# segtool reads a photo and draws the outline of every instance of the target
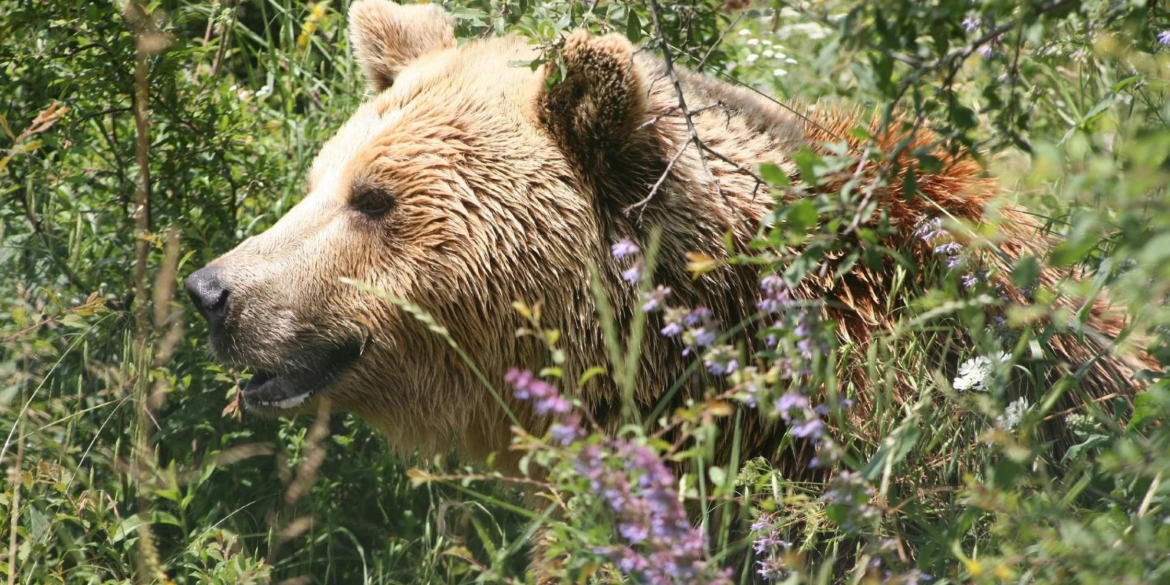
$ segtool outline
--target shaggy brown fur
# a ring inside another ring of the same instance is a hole
[[[525,324],[510,306],[516,300],[542,303],[544,326],[559,329],[567,352],[566,380],[607,361],[589,275],[595,265],[623,326],[637,305],[636,292],[619,279],[624,264],[610,257],[609,245],[628,235],[645,245],[652,228],[663,230],[655,280],[673,288],[675,304],[708,306],[726,327],[751,317],[759,291],[759,275],[749,267],[724,266],[694,281],[686,268],[687,251],[725,260],[724,233],[743,249],[774,204],[745,169],[770,161],[796,176],[790,153],[841,136],[858,121],[855,115],[814,115],[814,124],[747,90],[679,70],[686,99],[693,109],[718,104],[693,116],[699,134],[709,147],[735,163],[708,156],[709,175],[693,146],[681,154],[654,197],[636,210],[690,136],[662,62],[636,52],[625,38],[574,33],[563,46],[567,78],[546,90],[545,73],[509,64],[538,56],[521,38],[475,40],[456,48],[448,16],[434,8],[403,7],[380,0],[366,0],[351,9],[352,41],[375,94],[322,150],[312,169],[307,198],[272,228],[214,262],[230,292],[225,323],[212,343],[226,359],[289,379],[331,366],[320,357],[339,347],[360,346],[360,356],[293,410],[313,410],[318,399],[362,416],[404,450],[445,451],[453,448],[477,460],[496,453],[505,469],[513,465],[508,417],[447,343],[403,311],[339,282],[342,277],[363,281],[422,307],[447,329],[498,389],[508,367],[538,368],[546,362],[543,347],[514,333]],[[955,218],[978,224],[996,189],[973,161],[943,156],[943,171],[917,177],[919,196],[906,200],[897,183],[875,194],[897,232],[888,243],[927,263],[931,249],[911,235],[916,224],[941,210]],[[842,281],[813,277],[798,291],[802,298],[831,300],[825,316],[837,323],[841,338],[864,347],[895,320],[889,297],[893,269],[858,268]],[[1125,325],[1096,300],[1082,336],[1058,335],[1048,349],[1053,359],[1072,369],[1098,358],[1081,383],[1089,398],[1131,393],[1140,360],[1110,355],[1106,347]],[[689,365],[677,341],[652,334],[645,341],[635,399],[648,411]],[[1028,216],[1007,205],[1002,264],[1025,254],[1044,254]],[[620,400],[613,382],[597,376],[580,393],[596,419],[612,430],[620,421]],[[779,431],[755,420],[746,431],[747,451],[768,456]],[[525,403],[508,401],[528,429],[540,433],[545,425]],[[864,389],[865,372],[848,363],[844,375]],[[890,134],[877,145],[886,149],[900,138]],[[1063,275],[1044,272],[1045,284],[1052,285]],[[698,378],[683,397],[703,389]],[[274,405],[250,404],[256,410],[280,410]],[[918,135],[916,146],[930,143],[930,136]]]

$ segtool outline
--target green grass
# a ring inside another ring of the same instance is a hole
[[[79,0],[42,3],[0,0],[0,411],[5,481],[0,498],[0,583],[452,583],[524,581],[532,516],[511,484],[479,476],[450,458],[434,462],[392,452],[377,435],[352,416],[255,420],[234,409],[239,373],[209,361],[202,322],[173,292],[181,277],[268,226],[297,202],[316,150],[364,99],[364,84],[345,44],[345,2],[330,3],[315,21],[312,6],[286,0],[231,3],[171,0],[150,5],[163,24],[167,48],[147,58],[151,227],[141,239],[134,213],[141,173],[135,158],[135,31],[117,5]],[[976,148],[1006,194],[1044,219],[1062,261],[1104,281],[1164,365],[1170,284],[1170,108],[1166,96],[1170,50],[1155,39],[1170,23],[1166,8],[1097,3],[974,3],[856,2],[832,0],[803,15],[771,2],[734,15],[715,2],[669,4],[664,27],[680,61],[784,98],[918,112],[947,143]],[[792,582],[861,582],[908,581],[916,568],[948,583],[1149,583],[1170,581],[1169,393],[1159,375],[1134,406],[1078,411],[1074,448],[1060,454],[1039,429],[1045,418],[1066,422],[1068,413],[1031,411],[1011,432],[989,432],[1013,396],[1005,383],[983,393],[953,391],[954,366],[938,360],[951,347],[969,357],[998,350],[981,309],[966,300],[955,278],[938,271],[937,278],[905,279],[900,325],[864,352],[843,344],[833,358],[864,364],[872,383],[863,388],[840,382],[843,397],[866,396],[874,411],[862,419],[830,415],[844,468],[861,471],[874,493],[872,515],[856,530],[845,530],[843,516],[857,510],[826,505],[824,483],[792,481],[760,460],[742,461],[713,473],[700,448],[684,486],[704,497],[714,559],[732,559],[751,544],[744,530],[761,511],[774,511],[791,548]],[[591,15],[582,3],[456,2],[460,40],[512,30],[542,43],[575,26],[623,33],[643,42],[655,35],[646,3],[600,3]],[[551,487],[578,504],[563,526],[566,551],[586,558],[589,539],[613,538],[611,521],[569,476],[552,475]],[[940,57],[969,42],[961,20],[977,12],[989,22],[1012,23],[993,57],[961,60],[951,81]],[[1044,336],[1031,330],[1014,346],[1018,376],[1039,375]],[[542,449],[540,458],[551,469],[570,469],[572,454]],[[683,422],[701,446],[712,430],[700,422]],[[892,55],[908,55],[939,67],[911,67]],[[735,582],[746,582],[754,566],[732,566]],[[836,31],[807,33],[825,15]],[[135,273],[139,244],[145,245],[145,275]],[[1064,389],[1040,388],[1034,406]],[[441,475],[409,477],[416,466]],[[824,384],[836,383],[826,362]]]

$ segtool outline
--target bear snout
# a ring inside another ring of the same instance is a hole
[[[194,306],[208,322],[213,331],[221,329],[225,321],[230,291],[221,277],[221,268],[212,266],[207,266],[197,271],[185,280],[185,288]]]

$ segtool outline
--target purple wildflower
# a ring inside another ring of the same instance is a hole
[[[753,550],[758,557],[757,562],[758,567],[757,574],[765,580],[776,580],[785,578],[788,574],[789,570],[782,555],[792,547],[791,543],[782,539],[779,534],[781,524],[773,513],[764,513],[751,526],[752,531],[758,533],[753,545]]]
[[[1170,28],[1159,33],[1156,37],[1160,44],[1170,46]]]
[[[544,415],[551,413],[568,413],[572,407],[571,403],[564,399],[553,385],[534,376],[530,370],[520,370],[512,367],[505,375],[505,381],[513,386],[514,391],[513,395],[520,400],[532,400],[534,408],[538,414]]]
[[[739,392],[737,399],[750,408],[756,408],[758,405],[760,389],[761,384],[765,383],[755,366],[748,366],[741,369],[740,383],[737,388]]]
[[[816,439],[820,437],[824,429],[824,424],[819,418],[810,418],[790,428],[790,432],[793,436],[801,438],[809,438]]]
[[[704,356],[704,364],[710,374],[719,376],[728,375],[734,372],[738,367],[738,357],[733,347],[727,345],[723,345],[712,349]]]
[[[705,562],[706,538],[703,532],[692,527],[688,516],[679,499],[674,476],[656,452],[647,447],[619,439],[608,442],[614,462],[621,461],[620,465],[607,465],[599,445],[593,445],[581,450],[574,464],[576,470],[590,481],[591,489],[598,494],[615,517],[618,534],[624,542],[618,546],[597,548],[594,553],[606,556],[623,572],[639,582],[652,583],[706,582],[730,585],[729,578]]]
[[[980,27],[982,23],[981,19],[977,17],[967,17],[961,22],[966,31],[970,32],[974,31]]]
[[[621,272],[621,278],[629,284],[636,284],[642,279],[642,273],[644,266],[640,258],[633,266]]]
[[[781,557],[774,556],[770,556],[757,562],[758,567],[757,574],[763,579],[769,581],[775,581],[784,579],[788,576],[789,572],[786,564]]]
[[[684,324],[691,327],[711,321],[712,317],[712,313],[711,310],[705,307],[699,306],[690,311],[690,312],[684,319]]]
[[[947,234],[942,228],[942,218],[934,217],[925,220],[921,222],[913,234],[926,243],[931,243],[937,238]]]
[[[624,548],[616,555],[617,559],[616,563],[618,567],[623,573],[630,574],[638,573],[644,571],[648,568],[648,562],[645,558],[629,548]]]
[[[703,347],[712,345],[718,336],[718,330],[704,326],[691,331],[695,345]]]
[[[656,310],[663,306],[667,297],[672,293],[672,288],[659,285],[652,290],[648,291],[644,294],[642,309],[645,312],[651,312]]]
[[[775,274],[764,277],[761,281],[761,288],[763,291],[763,295],[757,306],[760,310],[771,313],[776,312],[791,305],[792,301],[790,291],[787,285],[781,277]]]
[[[619,525],[619,533],[628,541],[632,544],[637,544],[647,539],[649,535],[649,528],[636,523],[624,523]]]
[[[869,501],[872,496],[872,490],[859,473],[851,471],[843,471],[829,483],[829,488],[824,494],[821,499],[827,502],[829,506],[837,509],[841,518],[840,525],[846,532],[854,533],[861,529],[862,523],[875,517],[879,513],[873,506],[869,505]]]
[[[582,430],[580,426],[580,415],[575,413],[567,416],[563,421],[555,423],[549,429],[550,436],[554,441],[558,442],[563,446],[567,446],[582,437]]]
[[[995,52],[996,47],[1000,41],[1000,37],[995,37],[994,39],[978,48],[977,51],[983,58],[990,58]]]
[[[961,277],[961,281],[963,286],[968,289],[973,288],[979,284],[987,281],[987,271],[980,269],[966,274]]]
[[[775,401],[774,410],[786,421],[793,419],[793,411],[802,411],[810,405],[808,398],[797,392],[790,390]]]
[[[779,342],[779,336],[774,332],[768,334],[765,339],[765,345],[769,348],[775,348]],[[782,330],[785,328],[785,324],[781,321],[777,321],[769,328],[773,330]]]
[[[624,237],[611,246],[611,252],[614,258],[619,259],[623,258],[627,256],[639,254],[640,250],[637,244],[630,237]]]
[[[952,241],[938,246],[934,248],[934,253],[940,255],[952,255],[957,253],[962,250],[962,245]]]
[[[661,334],[667,337],[674,337],[684,333],[684,328],[683,323],[689,313],[688,309],[671,307],[666,309],[663,319],[665,326],[660,330]]]

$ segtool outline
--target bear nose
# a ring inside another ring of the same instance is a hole
[[[203,267],[185,280],[185,288],[194,305],[213,327],[218,327],[222,325],[226,315],[226,306],[230,292],[220,279],[221,269],[217,267]]]

